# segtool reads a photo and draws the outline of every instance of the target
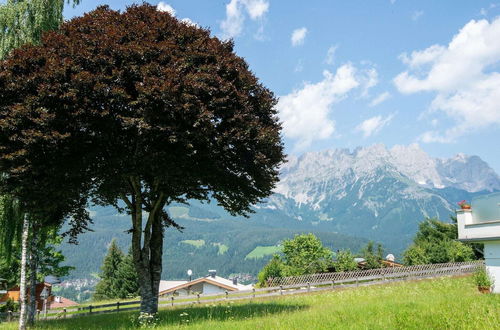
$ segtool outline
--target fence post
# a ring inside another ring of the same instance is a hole
[[[93,313],[92,312],[92,307],[93,309],[92,305],[89,305],[89,314]]]
[[[7,322],[11,322],[12,320],[12,311],[9,310],[7,313]]]
[[[117,309],[118,311],[120,307],[120,303],[118,300],[117,302]]]
[[[41,320],[40,319],[40,315],[41,311],[39,310],[37,310],[37,321]]]
[[[334,280],[330,281],[332,282],[331,285],[332,290],[333,289],[335,285],[335,281]]]
[[[228,299],[228,292],[226,289],[225,294],[225,298]]]
[[[67,311],[65,307],[63,310],[63,318],[66,318],[66,315]]]
[[[284,286],[280,285],[280,295],[283,295],[283,287]]]
[[[359,276],[356,276],[356,286],[359,286]]]
[[[197,293],[197,301],[199,305],[200,303],[200,293]]]
[[[255,292],[256,292],[255,288],[252,289],[253,293],[253,298],[255,298]]]
[[[311,289],[311,285],[309,281],[307,284],[307,290],[309,293]]]
[[[174,306],[174,297],[172,294],[171,299],[171,306]]]

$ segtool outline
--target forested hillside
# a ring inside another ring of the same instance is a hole
[[[216,269],[223,277],[235,273],[256,275],[272,255],[279,250],[279,245],[282,240],[303,232],[313,232],[323,241],[326,246],[334,250],[347,248],[357,252],[368,240],[346,235],[315,230],[276,228],[264,226],[252,218],[248,219],[241,217],[231,218],[226,214],[220,215],[214,211],[218,208],[211,204],[201,206],[195,202],[191,208],[179,205],[171,206],[168,210],[185,229],[181,232],[173,228],[166,228],[165,233],[163,279],[185,279],[187,269],[192,269],[195,277],[205,275],[209,269]],[[96,207],[91,212],[94,220],[93,231],[80,236],[79,245],[64,244],[62,248],[68,264],[76,267],[69,278],[86,278],[99,272],[99,268],[111,240],[115,237],[122,250],[127,251],[130,240],[127,232],[130,221],[128,217],[116,214],[114,209]],[[274,221],[269,217],[269,222]]]

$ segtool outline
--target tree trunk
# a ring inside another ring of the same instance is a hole
[[[38,259],[38,232],[37,228],[34,224],[32,227],[30,246],[30,293],[29,306],[27,320],[27,325],[33,325],[35,321],[36,312],[37,308],[36,293],[37,275]]]
[[[162,267],[163,233],[163,229],[160,216],[155,215],[151,226],[149,234],[151,237],[148,244],[142,246],[139,253],[140,259],[136,259],[134,254],[134,262],[139,275],[139,279],[141,296],[141,306],[140,310],[142,313],[153,314],[157,313],[158,309],[158,299],[159,285],[161,277]]]
[[[20,286],[20,303],[19,330],[25,330],[26,328],[27,302],[27,289],[26,285],[27,271],[27,264],[29,225],[28,216],[29,215],[25,214],[23,222],[22,240],[21,245],[22,250],[21,257],[21,263]]]
[[[139,281],[141,297],[141,304],[140,309],[141,313],[154,314],[158,312],[158,301],[159,285],[161,277],[162,267],[163,233],[163,228],[161,212],[165,204],[165,198],[160,192],[149,211],[148,220],[143,228],[142,215],[143,203],[142,188],[139,179],[135,177],[130,177],[130,184],[133,188],[132,199],[131,201],[124,196],[122,197],[125,202],[131,211],[132,223],[132,249],[135,268],[139,276]]]

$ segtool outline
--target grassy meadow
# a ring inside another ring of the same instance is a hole
[[[319,293],[306,294],[241,302],[199,306],[161,310],[157,329],[185,328],[190,329],[500,329],[500,295],[480,294],[472,282],[472,277],[454,277],[355,288]],[[97,315],[64,320],[40,322],[36,329],[95,329],[134,329],[133,320],[137,313],[123,312],[118,314]],[[4,329],[16,329],[16,324],[10,324]]]
[[[282,246],[257,246],[247,255],[246,255],[245,259],[256,259],[263,258],[264,256],[276,254],[282,250]]]

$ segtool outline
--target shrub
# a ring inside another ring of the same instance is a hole
[[[473,277],[474,279],[475,284],[479,287],[490,287],[493,285],[493,281],[491,277],[488,273],[485,268],[480,268],[475,272]]]
[[[272,278],[282,277],[284,272],[284,265],[281,259],[278,255],[274,255],[272,259],[265,265],[258,275],[258,282],[257,287],[264,287],[267,285],[267,281]]]
[[[336,260],[334,262],[334,268],[336,272],[340,272],[356,270],[358,267],[358,265],[354,258],[353,254],[348,250],[343,250],[338,252],[336,256]]]

